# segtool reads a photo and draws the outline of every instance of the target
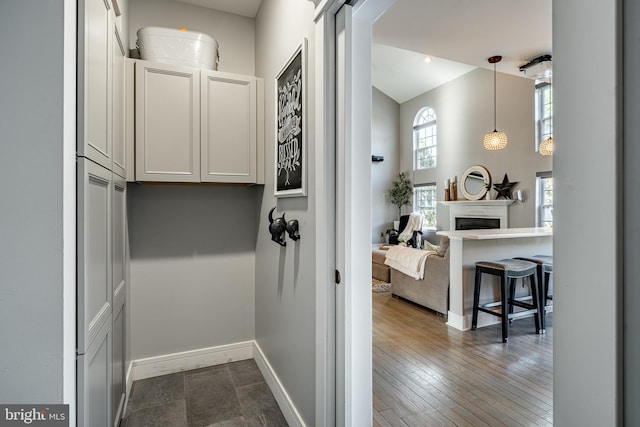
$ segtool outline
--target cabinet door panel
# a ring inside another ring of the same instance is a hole
[[[121,177],[114,174],[113,178],[112,213],[112,278],[113,300],[114,311],[117,310],[119,305],[125,303],[119,299],[124,297],[125,275],[125,266],[126,214],[126,181]]]
[[[125,127],[125,50],[119,33],[115,25],[112,28],[113,33],[112,52],[112,126],[113,164],[113,171],[122,177],[126,179],[126,150]]]
[[[80,33],[78,50],[79,62],[78,82],[79,88],[79,123],[78,154],[92,160],[108,169],[112,168],[112,160],[110,95],[111,85],[111,39],[112,30],[111,15],[109,11],[109,2],[104,0],[87,0],[79,2],[80,27],[84,31]]]
[[[203,182],[223,182],[256,183],[256,78],[225,73],[202,71],[201,84],[203,91],[201,103],[201,122],[202,126],[201,147],[201,169]]]
[[[112,292],[111,216],[112,176],[111,172],[87,159],[78,159],[78,233],[77,237],[78,259],[77,306],[78,350],[81,354],[87,349],[106,320],[111,314]]]
[[[154,64],[138,61],[136,65],[136,180],[141,181],[200,182],[200,134],[199,95],[200,86],[198,70],[189,68]]]
[[[78,415],[77,422],[77,427],[111,426],[111,409],[112,353],[111,317],[108,317],[108,324],[103,325],[95,340],[84,355],[79,356],[77,362]]]
[[[123,414],[125,395],[125,373],[124,350],[125,328],[124,330],[125,320],[125,310],[123,305],[117,312],[117,306],[114,310],[114,315],[112,335],[113,335],[113,361],[112,365],[113,369],[112,390],[112,410],[114,421],[113,426],[117,424]]]

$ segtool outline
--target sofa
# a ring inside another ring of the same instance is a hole
[[[449,239],[444,235],[440,241],[437,251],[430,253],[427,257],[424,268],[424,278],[417,280],[399,271],[394,268],[390,268],[391,290],[392,295],[398,297],[408,300],[435,311],[446,317],[449,306]]]

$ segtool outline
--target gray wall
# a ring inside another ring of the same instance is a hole
[[[625,237],[624,248],[624,365],[624,422],[626,426],[640,425],[640,406],[636,404],[640,399],[640,367],[638,363],[640,359],[640,312],[637,308],[637,303],[640,299],[640,278],[635,264],[640,257],[640,227],[636,216],[640,209],[640,192],[634,191],[640,184],[640,170],[637,166],[640,162],[640,146],[637,142],[640,138],[640,123],[637,119],[640,111],[640,81],[637,77],[637,71],[640,66],[640,29],[636,23],[640,21],[640,4],[633,0],[625,0],[624,5],[624,73],[625,77],[624,84],[625,101],[624,108],[624,187],[633,191],[625,191],[624,204],[624,233]]]
[[[129,228],[131,259],[130,308],[131,358],[137,359],[246,341],[254,339],[254,267],[257,220],[258,187],[172,186],[129,184],[128,189]]]
[[[256,208],[260,195],[258,190],[244,187],[175,186],[145,187],[130,184],[128,197],[129,209],[130,277],[129,326],[130,347],[128,354],[131,359],[154,356],[254,339],[254,269],[257,219]],[[204,32],[215,38],[221,46],[221,61],[219,70],[254,75],[255,20],[171,0],[129,0],[130,14],[130,44],[135,47],[137,29],[146,26],[186,27],[191,30]]]
[[[63,109],[63,10],[61,1],[2,2],[0,8],[0,77],[0,138],[2,149],[0,157],[0,176],[3,182],[0,233],[0,338],[2,342],[0,353],[0,403],[61,403],[63,396]]]
[[[621,360],[621,307],[620,303],[622,246],[621,241],[621,144],[619,108],[621,104],[620,79],[619,0],[599,0],[590,2],[587,8],[581,0],[553,1],[554,71],[554,140],[558,143],[554,155],[554,344],[554,426],[607,426],[622,425],[621,412],[622,399]],[[589,71],[585,73],[584,62],[594,52],[598,52],[598,61],[589,61]],[[585,186],[585,172],[590,172],[591,178]],[[598,111],[594,117],[594,105]],[[598,249],[594,252],[594,241]]]
[[[147,26],[156,26],[172,28],[186,27],[188,30],[202,32],[214,38],[219,44],[220,63],[217,70],[242,74],[253,75],[255,71],[254,51],[255,41],[255,23],[253,19],[192,5],[174,0],[129,0],[130,18],[129,48],[134,49],[136,45],[137,31],[141,28]]]
[[[256,73],[265,79],[265,183],[262,203],[259,209],[260,217],[256,255],[256,339],[281,382],[307,425],[314,425],[315,419],[316,359],[315,348],[316,276],[315,219],[315,155],[314,126],[314,48],[313,3],[301,0],[263,0],[256,22]],[[275,77],[306,36],[308,42],[306,94],[307,142],[306,164],[308,168],[307,179],[308,197],[274,198],[275,107]],[[268,210],[277,205],[277,213],[286,212],[287,219],[299,219],[301,240],[297,242],[287,239],[287,247],[281,247],[270,240],[267,218]]]
[[[515,189],[522,190],[526,198],[524,203],[517,202],[510,206],[510,227],[526,227],[535,225],[535,180],[537,171],[549,171],[552,167],[551,156],[541,156],[535,150],[534,80],[501,73],[497,73],[497,128],[506,132],[509,140],[507,147],[499,151],[486,151],[482,145],[483,136],[493,129],[493,71],[477,69],[400,105],[401,156],[400,169],[405,172],[413,170],[413,138],[412,129],[415,116],[422,107],[428,106],[434,109],[437,116],[438,150],[437,167],[416,172],[413,181],[417,183],[436,182],[438,200],[444,200],[444,187],[446,179],[457,176],[459,181],[463,173],[469,166],[479,164],[488,168],[494,183],[501,182],[506,172],[510,181],[519,181]],[[438,229],[449,230],[449,212],[447,207],[438,204]],[[492,198],[497,194],[493,189]]]
[[[383,235],[386,230],[392,227],[392,222],[398,219],[398,211],[397,206],[391,203],[389,197],[389,191],[393,180],[397,179],[400,161],[399,152],[400,124],[399,120],[400,108],[399,104],[379,90],[373,86],[372,91],[372,125],[371,154],[384,156],[384,161],[371,164],[372,219],[372,243],[383,243]]]

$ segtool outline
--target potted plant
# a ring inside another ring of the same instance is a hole
[[[399,217],[401,214],[401,210],[402,206],[411,204],[413,195],[413,189],[412,184],[410,180],[405,172],[400,172],[398,175],[398,180],[392,182],[392,187],[390,191],[391,202],[397,205],[399,210]]]

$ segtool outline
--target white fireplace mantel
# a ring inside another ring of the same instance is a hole
[[[439,203],[449,207],[449,223],[451,229],[455,229],[456,218],[488,218],[500,220],[500,228],[507,228],[509,223],[509,206],[515,201],[510,199],[502,199],[498,200],[483,200],[471,201],[467,200],[453,201],[440,201]]]

